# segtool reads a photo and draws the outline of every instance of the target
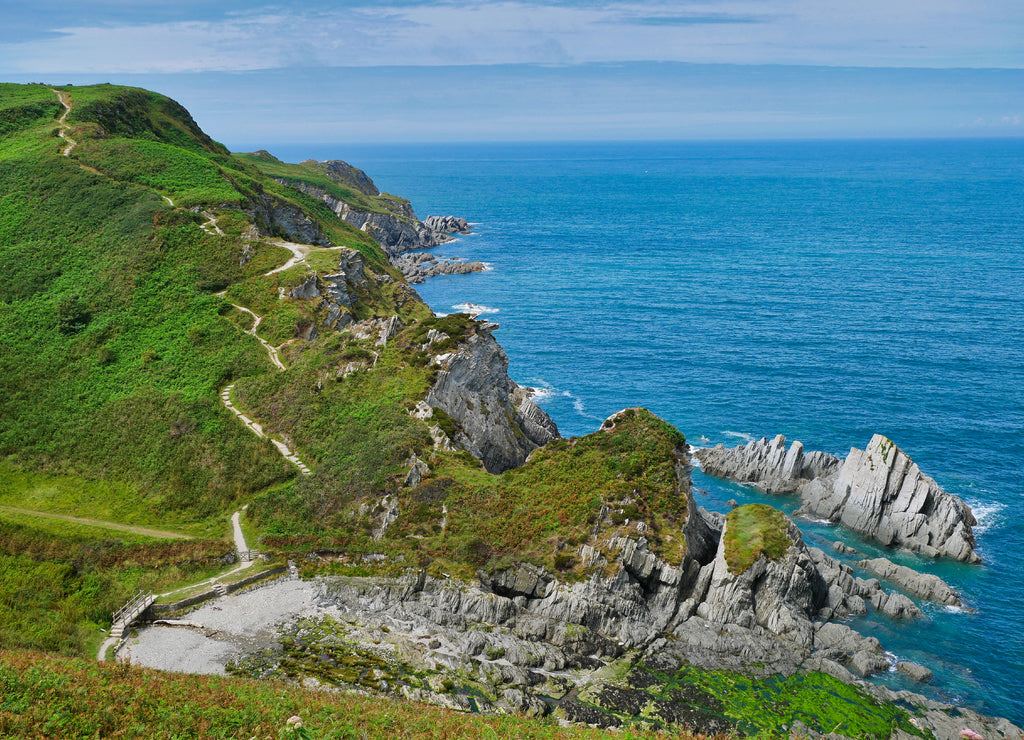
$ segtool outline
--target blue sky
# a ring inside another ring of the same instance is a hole
[[[208,133],[236,149],[287,143],[409,141],[1024,136],[1024,4],[1018,0],[698,0],[678,2],[418,2],[414,0],[268,3],[115,0],[71,4],[40,0],[16,5],[6,0],[0,32],[0,80],[60,83],[115,82],[158,89],[185,104]]]

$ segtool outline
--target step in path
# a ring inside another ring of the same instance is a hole
[[[267,435],[261,425],[244,415],[231,401],[231,392],[235,386],[231,384],[222,390],[221,399],[225,406],[240,419],[249,430],[259,437],[269,439],[282,455],[286,459],[297,467],[302,474],[308,476],[312,475],[311,469],[284,443]]]

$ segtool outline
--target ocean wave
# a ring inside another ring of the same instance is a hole
[[[499,313],[500,309],[472,303],[465,302],[452,306],[458,311],[468,313],[475,316],[483,314],[490,314]]]
[[[722,432],[723,435],[733,437],[740,438],[746,442],[750,442],[755,441],[755,437],[747,433],[730,431],[727,430]]]
[[[977,522],[972,528],[974,533],[978,534],[986,532],[994,526],[1000,526],[1004,521],[1004,517],[999,515],[1007,508],[1005,504],[998,502],[985,502],[978,500],[964,500],[970,508]]]

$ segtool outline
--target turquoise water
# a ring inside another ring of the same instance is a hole
[[[878,637],[893,654],[933,668],[936,680],[918,690],[1024,723],[1024,621],[1020,607],[1024,553],[1020,526],[1024,506],[1024,141],[686,144],[682,143],[348,147],[343,145],[274,151],[284,159],[343,158],[367,170],[382,189],[409,197],[419,216],[457,214],[477,223],[475,234],[434,251],[488,262],[492,272],[430,280],[418,292],[439,313],[465,301],[489,307],[516,381],[544,389],[542,403],[566,437],[594,431],[604,417],[626,406],[645,406],[680,428],[693,445],[732,444],[779,433],[841,456],[877,432],[887,434],[946,489],[963,497],[976,512],[982,566],[930,562],[903,553],[891,557],[941,575],[960,590],[976,613],[956,613],[924,604],[927,621],[901,625],[870,615],[855,626]],[[694,472],[702,505],[724,511],[729,498],[747,501],[766,497]],[[832,527],[801,521],[808,542],[826,548],[839,536],[872,556],[880,550]],[[791,511],[795,502],[773,497],[770,502]],[[878,680],[906,687],[894,673]]]

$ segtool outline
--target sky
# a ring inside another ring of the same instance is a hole
[[[125,0],[0,2],[0,80],[57,84],[107,82],[152,88],[183,103],[207,132],[237,151],[286,143],[571,140],[729,139],[1023,136],[1024,132],[1024,1],[1012,0],[691,0],[668,2],[509,1],[391,2],[295,0],[273,3]]]

